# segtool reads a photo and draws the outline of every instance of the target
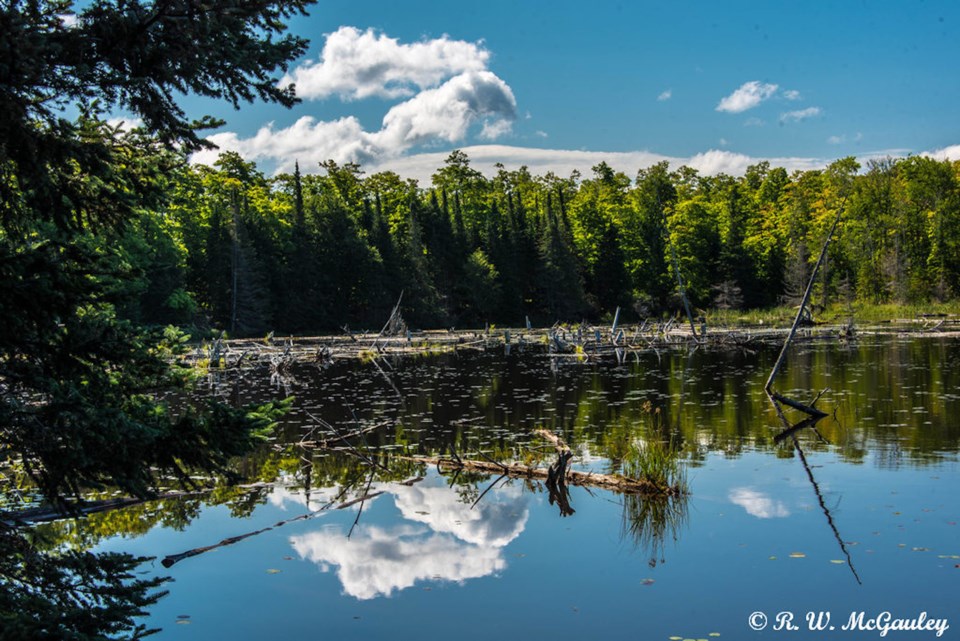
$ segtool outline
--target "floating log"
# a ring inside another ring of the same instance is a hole
[[[398,456],[395,458],[430,465],[436,465],[441,473],[445,470],[453,471],[461,470],[492,474],[502,474],[511,478],[534,479],[548,481],[551,477],[551,471],[546,468],[539,468],[516,463],[501,463],[493,461],[485,461],[419,456]],[[606,489],[624,493],[671,496],[683,494],[683,490],[678,486],[663,486],[646,479],[632,479],[618,475],[600,474],[567,469],[565,479],[568,484]]]

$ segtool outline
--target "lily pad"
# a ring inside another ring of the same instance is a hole
[[[789,557],[792,558],[804,558],[806,557],[805,553],[797,552],[792,552],[794,553],[790,553]]]

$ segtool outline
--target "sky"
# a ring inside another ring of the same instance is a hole
[[[464,149],[474,168],[490,175],[499,161],[511,170],[526,164],[534,174],[583,172],[603,160],[630,176],[660,159],[691,166],[705,173],[739,173],[762,159],[789,169],[816,168],[842,157],[870,158],[924,154],[960,160],[960,1],[721,2],[501,1],[480,2],[355,0],[351,2],[323,2],[310,7],[310,15],[290,21],[291,31],[312,41],[305,56],[292,64],[282,83],[295,82],[302,103],[289,110],[273,105],[245,105],[238,111],[222,103],[191,98],[183,103],[191,116],[214,115],[228,123],[209,137],[223,149],[237,151],[268,173],[292,170],[295,160],[306,173],[320,171],[320,161],[359,162],[367,173],[388,169],[426,184],[452,149]],[[194,160],[209,163],[215,156],[203,152]]]

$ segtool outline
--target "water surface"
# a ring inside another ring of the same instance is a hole
[[[409,639],[448,634],[462,639],[519,638],[747,639],[756,638],[880,638],[878,631],[842,631],[851,614],[948,618],[947,638],[960,638],[959,454],[960,439],[960,340],[865,337],[853,343],[814,342],[797,345],[777,382],[777,389],[806,403],[829,387],[818,403],[830,416],[779,441],[784,425],[762,390],[777,348],[677,350],[628,354],[626,359],[557,360],[532,347],[503,352],[464,352],[428,358],[298,367],[293,380],[270,382],[265,372],[248,372],[242,381],[221,381],[220,393],[249,400],[296,394],[296,406],[274,447],[245,463],[247,473],[278,485],[221,492],[205,499],[143,506],[92,519],[73,534],[99,548],[162,557],[273,526],[270,530],[164,568],[156,561],[147,571],[173,577],[170,593],[152,610],[148,624],[164,628],[161,638],[204,639]],[[638,442],[670,441],[687,469],[690,497],[664,503],[579,487],[570,488],[573,514],[564,517],[538,482],[438,473],[395,458],[398,453],[453,453],[466,458],[550,459],[532,431],[543,426],[575,447],[577,467],[615,473]],[[329,453],[305,451],[291,444],[315,436],[316,417],[346,431],[380,424],[355,446],[386,469],[369,476],[370,466],[345,448]],[[747,620],[756,611],[773,618],[780,611],[794,612],[799,632],[752,631]],[[802,619],[807,611],[832,613],[835,631],[810,632]],[[365,494],[380,493],[346,509],[320,509],[329,502]],[[934,632],[891,632],[886,638],[936,638]]]

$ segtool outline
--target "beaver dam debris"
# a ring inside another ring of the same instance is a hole
[[[713,349],[749,349],[758,345],[782,342],[793,331],[792,343],[817,340],[846,341],[880,335],[915,336],[955,336],[960,334],[960,318],[932,318],[919,316],[911,319],[896,319],[870,326],[855,325],[853,321],[776,328],[762,325],[726,328],[701,326],[696,336],[675,318],[662,321],[646,321],[633,325],[621,325],[612,333],[609,326],[601,327],[589,324],[555,325],[548,328],[493,328],[481,330],[447,330],[407,331],[393,336],[375,332],[303,337],[216,340],[202,343],[180,357],[182,364],[216,370],[226,370],[269,366],[272,373],[283,375],[294,363],[313,364],[323,368],[340,359],[374,360],[384,356],[414,356],[470,350],[502,350],[508,354],[513,350],[543,349],[553,358],[572,358],[587,361],[598,358],[616,358],[620,363],[633,352],[690,347]]]

